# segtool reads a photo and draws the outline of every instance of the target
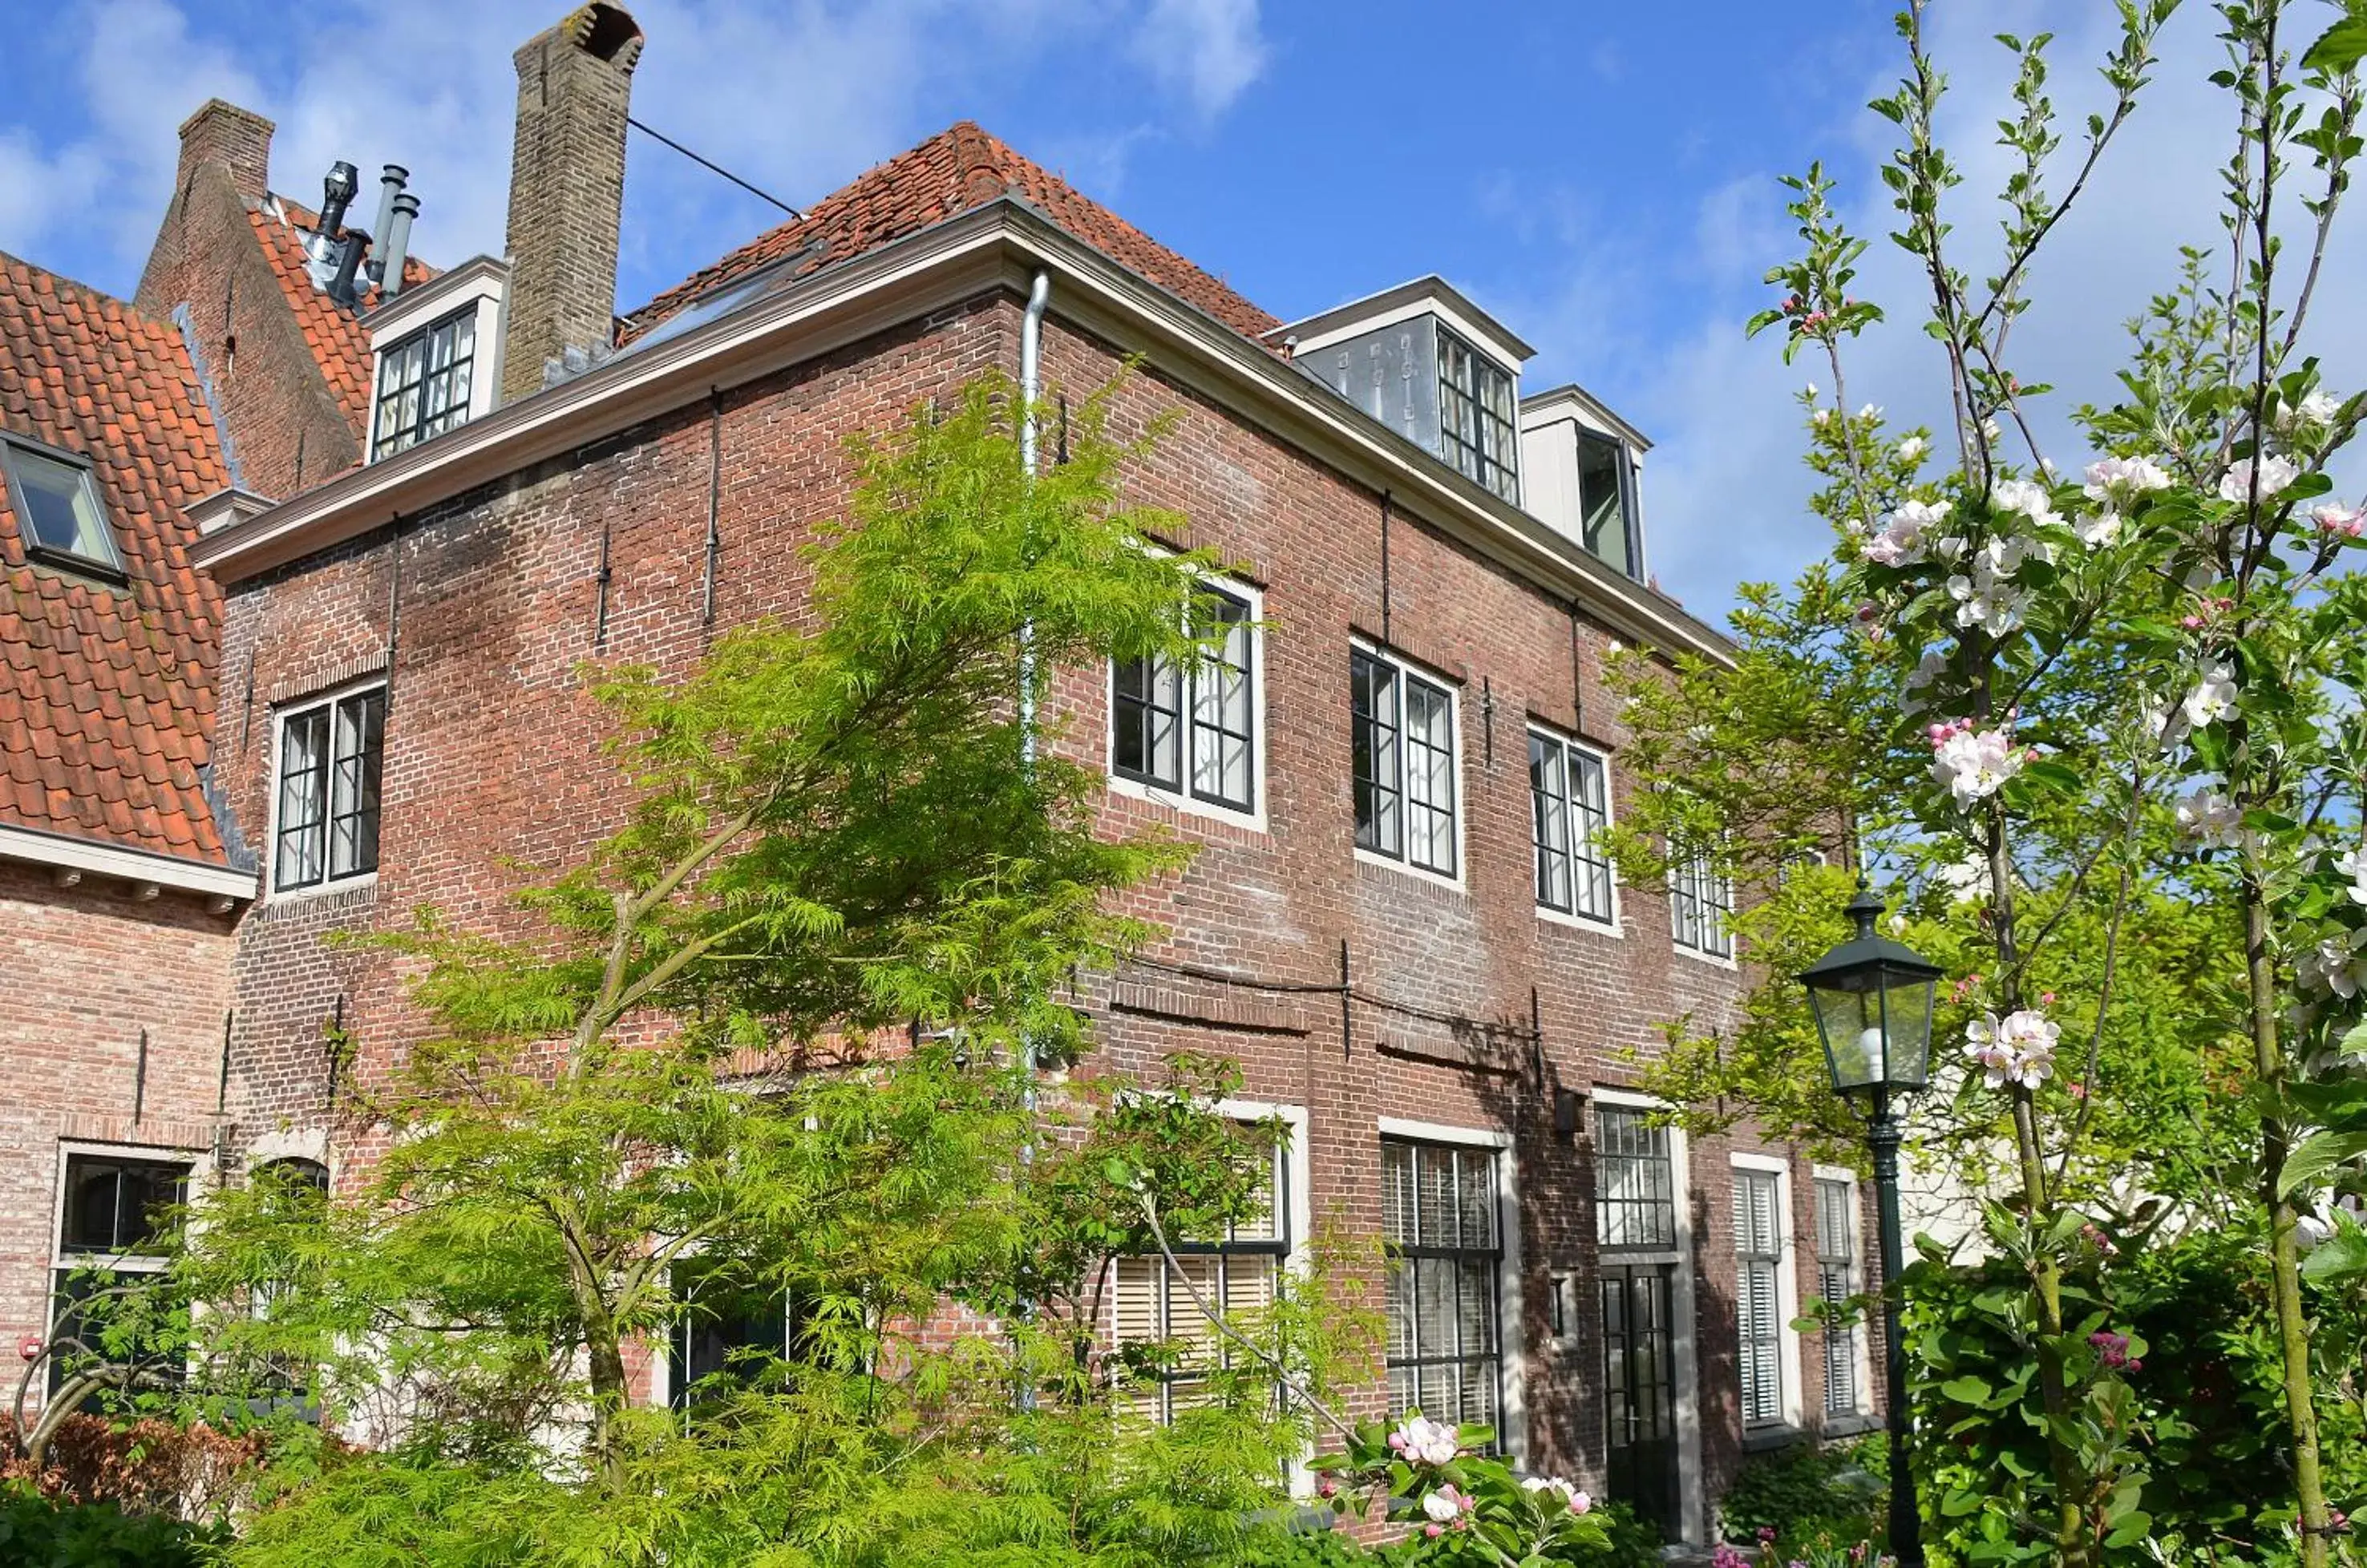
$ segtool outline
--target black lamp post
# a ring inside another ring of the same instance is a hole
[[[1892,1096],[1923,1089],[1928,1081],[1934,992],[1942,970],[1907,948],[1876,933],[1875,923],[1885,909],[1884,899],[1863,884],[1846,910],[1855,922],[1855,934],[1799,976],[1809,995],[1835,1090],[1845,1097],[1866,1099],[1870,1111],[1868,1136],[1878,1194],[1886,1331],[1887,1411],[1891,1475],[1889,1545],[1902,1568],[1920,1568],[1924,1561],[1915,1490],[1907,1455],[1906,1356],[1900,1332],[1900,1300],[1897,1283],[1903,1268],[1897,1162],[1901,1126],[1892,1111]]]

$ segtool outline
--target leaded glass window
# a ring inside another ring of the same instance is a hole
[[[1733,897],[1731,878],[1706,850],[1693,850],[1678,857],[1669,869],[1672,940],[1678,947],[1714,958],[1731,958],[1735,953],[1731,923]]]
[[[1441,457],[1462,473],[1504,499],[1517,502],[1519,496],[1517,468],[1518,432],[1513,376],[1444,327],[1439,330]]]
[[[1598,1105],[1596,1115],[1597,1228],[1600,1247],[1605,1251],[1667,1251],[1677,1246],[1674,1168],[1669,1129],[1651,1121],[1649,1111],[1637,1108]]]

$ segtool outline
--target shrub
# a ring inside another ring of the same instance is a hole
[[[25,1483],[0,1483],[0,1562],[50,1568],[200,1568],[211,1560],[210,1547],[228,1542],[228,1530],[219,1526],[194,1526],[160,1515],[128,1514],[111,1502],[79,1504],[44,1496]]]
[[[1879,1438],[1825,1447],[1806,1444],[1746,1458],[1719,1507],[1721,1533],[1729,1540],[1753,1540],[1764,1529],[1789,1542],[1820,1536],[1858,1540],[1877,1531],[1877,1499],[1882,1496],[1883,1455]]]

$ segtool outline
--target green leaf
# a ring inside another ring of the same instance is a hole
[[[2279,1179],[2278,1193],[2281,1198],[2319,1185],[2336,1168],[2367,1155],[2367,1132],[2325,1131],[2305,1139],[2292,1153]]]
[[[1952,1379],[1941,1385],[1939,1391],[1942,1396],[1955,1403],[1976,1406],[1985,1406],[1994,1395],[1991,1385],[1983,1379],[1967,1374]]]
[[[2335,22],[2305,53],[2302,60],[2303,69],[2338,74],[2351,70],[2367,55],[2367,17],[2353,16]]]

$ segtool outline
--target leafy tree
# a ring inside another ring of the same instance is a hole
[[[1227,1064],[1179,1060],[1162,1084],[1044,1077],[1087,1043],[1070,980],[1147,936],[1106,896],[1182,861],[1173,842],[1096,834],[1100,778],[1059,753],[1059,720],[1027,692],[1040,670],[1147,656],[1193,662],[1203,557],[1145,547],[1173,521],[1117,501],[1121,468],[1142,452],[1103,436],[1101,398],[1084,404],[1064,466],[1024,472],[1008,389],[990,381],[856,450],[862,474],[849,516],[810,552],[812,617],[735,632],[685,680],[606,671],[595,687],[617,714],[619,831],[524,895],[526,931],[462,930],[431,911],[377,941],[406,965],[431,1037],[354,1092],[345,1120],[368,1168],[331,1201],[258,1179],[202,1205],[177,1277],[200,1315],[206,1387],[248,1404],[269,1386],[361,1447],[293,1435],[275,1450],[270,1495],[232,1555],[241,1563],[1212,1563],[1273,1504],[1307,1415],[1275,1399],[1276,1376],[1319,1390],[1361,1322],[1315,1278],[1265,1320],[1233,1325],[1269,1356],[1214,1366],[1185,1346],[1102,1355],[1093,1293],[1110,1258],[1219,1228],[1257,1203],[1275,1130],[1239,1126],[1208,1109],[1235,1082]],[[676,1321],[678,1266],[800,1309],[792,1362],[745,1366],[691,1391],[686,1416],[636,1406],[633,1365]],[[1168,1429],[1134,1412],[1144,1381],[1182,1371],[1202,1392]]]
[[[2048,92],[2047,37],[2001,39],[2016,62],[1999,257],[1976,284],[1946,210],[1960,175],[1932,130],[1946,80],[1924,47],[1920,0],[1898,17],[1908,65],[1898,91],[1873,104],[1903,141],[1882,173],[1931,291],[1925,331],[1940,351],[1953,458],[1935,475],[1931,431],[1887,432],[1877,409],[1849,407],[1845,347],[1883,312],[1852,289],[1866,243],[1840,224],[1821,167],[1788,182],[1806,254],[1769,274],[1783,299],[1753,320],[1831,377],[1830,401],[1809,389],[1810,456],[1840,548],[1792,592],[1747,599],[1737,669],[1625,670],[1656,789],[1631,822],[1623,854],[1646,867],[1678,847],[1714,845],[1756,876],[1764,900],[1742,919],[1772,973],[1733,1049],[1682,1039],[1662,1080],[1699,1102],[1727,1092],[1781,1124],[1838,1142],[1847,1126],[1816,1088],[1813,1038],[1784,977],[1839,931],[1823,920],[1846,876],[1786,865],[1799,848],[1837,843],[1845,866],[1879,865],[1908,884],[1908,933],[1958,975],[1940,1032],[1965,1071],[1927,1138],[1985,1186],[1984,1148],[2002,1151],[1984,1229],[2027,1288],[2010,1322],[2044,1443],[2043,1466],[1976,1478],[2002,1525],[1991,1546],[2085,1564],[2143,1541],[2148,1450],[2122,1367],[2065,1280],[2169,1226],[2254,1226],[2266,1241],[2294,1527],[2304,1562],[2325,1562],[2335,1526],[2321,1470],[2308,1289],[2357,1289],[2367,1257],[2349,1219],[2303,1269],[2311,1194],[2357,1183],[2367,1138],[2357,1017],[2367,883],[2361,874],[2362,589],[2345,564],[2367,526],[2329,493],[2324,465],[2356,432],[2363,400],[2332,395],[2299,344],[2353,160],[2367,17],[2355,6],[2295,60],[2304,6],[2273,0],[2217,5],[2236,150],[2227,165],[2223,282],[2198,251],[2140,321],[2116,400],[2077,411],[2091,459],[2073,482],[2047,457],[2033,410],[2048,390],[2014,377],[2012,331],[2031,304],[2031,263],[2130,119],[2175,0],[2120,0],[2120,39],[2100,67],[2110,106],[2067,142]],[[2310,257],[2289,262],[2280,218],[2297,203]]]

